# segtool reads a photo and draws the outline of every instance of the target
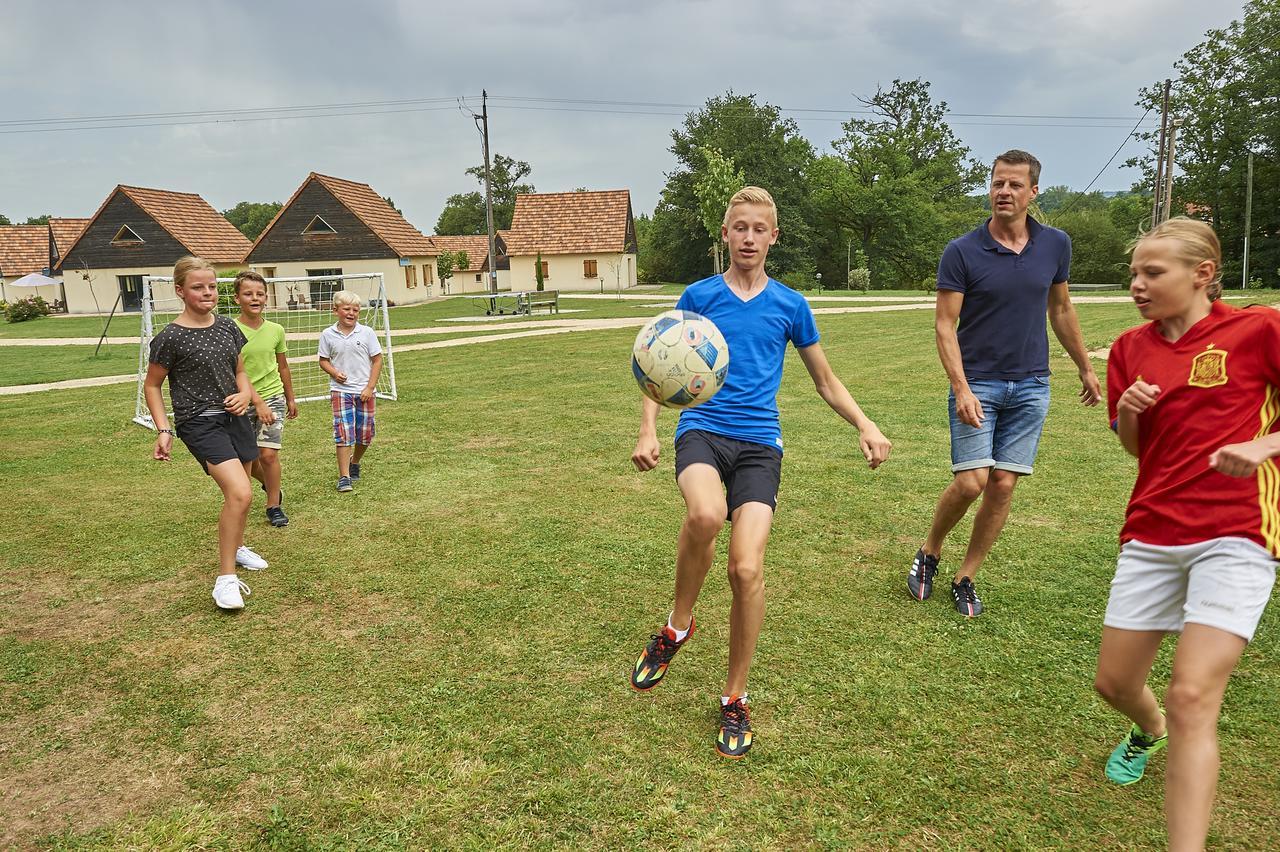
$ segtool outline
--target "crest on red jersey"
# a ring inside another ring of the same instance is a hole
[[[1226,384],[1228,380],[1226,365],[1228,353],[1223,350],[1216,349],[1211,343],[1205,351],[1196,355],[1192,361],[1188,385],[1197,387],[1210,388]]]

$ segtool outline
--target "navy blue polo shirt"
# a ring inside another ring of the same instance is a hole
[[[1019,254],[996,242],[988,228],[990,218],[974,230],[951,241],[942,254],[937,275],[937,288],[965,294],[958,321],[957,334],[966,378],[974,379],[1017,380],[1049,374],[1046,316],[1050,286],[1068,281],[1071,255],[1071,238],[1063,231],[1039,223],[1027,217],[1028,242]]]

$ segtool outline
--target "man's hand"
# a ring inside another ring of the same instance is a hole
[[[1255,441],[1226,445],[1213,452],[1208,460],[1211,468],[1226,475],[1243,478],[1253,476],[1260,465],[1266,462],[1272,455],[1260,441]]]
[[[171,451],[173,440],[173,436],[167,433],[158,434],[153,453],[153,459],[161,461],[169,461],[171,457]]]
[[[888,457],[892,447],[891,443],[882,433],[873,422],[860,431],[860,448],[871,469],[877,469]]]
[[[633,452],[631,459],[638,471],[646,471],[654,469],[658,464],[660,453],[660,445],[655,435],[641,435]]]
[[[263,425],[268,426],[273,425],[276,421],[276,416],[273,410],[264,402],[263,404],[254,406],[259,422]]]
[[[252,394],[249,392],[239,392],[227,396],[224,400],[224,406],[227,411],[236,416],[243,415],[248,409],[252,401]]]
[[[1103,398],[1101,386],[1097,375],[1090,364],[1080,370],[1079,373],[1082,384],[1082,388],[1079,395],[1080,401],[1086,406],[1096,406]]]
[[[955,392],[956,413],[961,422],[978,429],[984,420],[984,416],[981,403],[969,388]]]
[[[1125,391],[1117,402],[1117,412],[1125,412],[1137,415],[1142,413],[1155,403],[1161,391],[1158,385],[1150,384],[1139,378]]]

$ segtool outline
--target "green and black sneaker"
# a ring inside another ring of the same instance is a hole
[[[638,691],[648,691],[660,683],[674,655],[693,636],[695,623],[691,618],[689,629],[683,641],[676,641],[674,629],[665,624],[658,634],[652,635],[648,644],[634,666],[630,682],[632,687]]]
[[[753,736],[747,703],[742,696],[733,696],[727,704],[722,704],[720,725],[716,741],[716,750],[723,757],[734,759],[742,758],[751,749]]]
[[[1167,732],[1159,737],[1148,736],[1134,723],[1127,735],[1115,748],[1108,759],[1105,770],[1107,778],[1118,785],[1127,786],[1135,783],[1143,777],[1147,763],[1152,755],[1166,746],[1168,737]]]

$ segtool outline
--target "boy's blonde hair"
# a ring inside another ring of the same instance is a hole
[[[776,204],[768,191],[762,188],[754,186],[746,186],[735,193],[731,198],[726,209],[723,222],[724,227],[728,227],[732,211],[735,206],[746,204],[755,204],[767,207],[774,228],[778,228],[778,217]]]
[[[202,258],[194,256],[184,256],[175,264],[173,275],[175,288],[184,287],[187,278],[193,271],[206,270],[216,273],[214,266],[208,261]]]
[[[334,293],[332,297],[332,302],[335,307],[342,305],[351,305],[362,306],[362,299],[357,293],[344,289]]]
[[[1220,298],[1222,292],[1221,271],[1221,247],[1219,239],[1211,226],[1204,222],[1180,216],[1166,220],[1137,238],[1129,246],[1130,254],[1143,241],[1158,239],[1170,239],[1178,245],[1177,254],[1179,259],[1191,266],[1197,266],[1206,260],[1214,263],[1214,276],[1206,288],[1206,294],[1211,302]]]

